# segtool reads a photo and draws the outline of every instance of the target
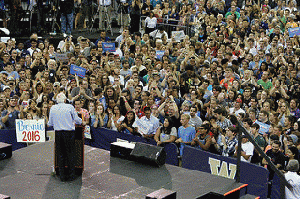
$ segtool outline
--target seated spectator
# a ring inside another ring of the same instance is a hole
[[[226,117],[227,113],[225,109],[226,108],[220,107],[215,110],[214,109],[214,113],[216,116],[217,120],[216,124],[222,129],[227,129],[227,128],[232,126],[232,125],[231,121],[227,118]]]
[[[112,109],[108,108],[108,115],[109,113],[108,118],[109,118],[107,123],[107,127],[113,130],[118,131],[118,129],[121,123],[124,119],[125,118],[122,114],[121,116],[120,107],[117,105],[115,105]]]
[[[37,106],[37,104],[35,100],[31,99],[29,102],[29,104],[26,108],[25,107],[23,111],[27,114],[28,113],[30,113],[33,119],[40,119],[41,113],[40,107],[39,109]]]
[[[137,135],[141,135],[138,132],[138,127],[135,121],[135,115],[134,111],[128,111],[124,119],[120,124],[118,127],[118,131],[123,133]]]
[[[157,146],[164,146],[164,144],[169,143],[175,142],[175,141],[177,137],[177,129],[173,126],[174,124],[173,120],[169,117],[166,117],[164,120],[163,126],[159,127],[156,132],[154,138],[154,139],[157,143]]]
[[[202,124],[200,127],[196,127],[197,131],[196,135],[192,142],[191,143],[192,146],[196,146],[196,148],[199,148],[206,151],[210,151],[210,149],[213,145],[212,144],[212,138],[209,134],[210,128],[210,126],[207,122],[206,124]]]
[[[280,151],[281,144],[280,141],[277,141],[275,140],[272,145],[272,148],[266,152],[266,154],[270,159],[273,163],[277,169],[282,170],[284,169],[285,162],[285,158],[284,154]],[[275,173],[268,164],[266,160],[264,159],[263,158],[262,163],[263,165],[267,165],[267,167],[270,173],[269,176],[269,181],[273,179]]]
[[[108,120],[108,116],[106,112],[105,111],[104,105],[102,103],[98,103],[98,104],[96,108],[95,119],[94,123],[91,123],[91,125],[95,128],[102,127],[106,127],[107,125]]]
[[[7,129],[15,129],[15,120],[17,119],[21,119],[25,117],[24,115],[23,106],[21,106],[17,105],[18,98],[15,96],[8,100],[8,105],[7,109],[3,110],[1,114],[1,122],[5,125],[4,128]]]
[[[152,115],[151,114],[151,108],[147,106],[148,107],[144,107],[143,111],[145,114],[145,116],[141,117],[140,120],[147,124],[149,128],[149,131],[144,134],[143,133],[143,137],[147,138],[151,138],[154,137],[154,136],[156,132],[159,127],[159,119],[155,117]]]

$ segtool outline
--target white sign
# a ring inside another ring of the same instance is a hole
[[[179,42],[185,38],[185,34],[183,30],[179,31],[172,31],[171,36],[172,34],[172,38],[174,38],[176,42]]]
[[[138,133],[142,134],[140,135],[147,134],[148,134],[150,129],[152,126],[147,123],[144,121],[140,119],[136,118],[135,122],[138,127]]]
[[[44,119],[36,120],[28,120],[16,119],[16,132],[17,142],[45,142],[45,121]]]
[[[90,126],[88,125],[86,125],[84,129],[84,138],[88,139],[92,139],[91,134]]]

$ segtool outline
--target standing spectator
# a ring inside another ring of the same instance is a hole
[[[290,104],[290,110],[291,114],[295,116],[296,119],[299,119],[300,117],[300,111],[298,107],[299,105],[298,100],[294,98],[295,99],[291,99]]]
[[[78,28],[80,29],[85,28],[90,28],[90,27],[92,24],[92,0],[78,0],[78,3],[82,5],[81,12],[80,10],[81,14],[79,20]],[[88,22],[86,26],[85,25],[85,20],[87,16],[88,18]]]
[[[148,14],[150,15],[146,17],[145,22],[145,33],[148,34],[153,31],[154,31],[157,25],[157,19],[154,15],[152,11]]]
[[[107,125],[107,127],[112,129],[113,130],[117,131],[122,121],[123,121],[125,117],[122,114],[121,116],[120,107],[117,105],[115,105],[112,109],[112,111],[109,107],[108,111],[109,117]]]
[[[300,198],[300,176],[297,174],[299,170],[299,164],[298,160],[290,160],[288,163],[287,168],[286,168],[288,172],[285,175],[286,180],[290,183],[293,189],[291,190],[293,191],[289,190],[286,186],[285,190],[285,193],[286,199],[293,199]]]
[[[251,159],[253,155],[254,149],[254,145],[250,142],[249,141],[248,137],[245,135],[244,134],[242,138],[241,151],[242,149],[241,154],[241,160],[246,162],[250,163]],[[237,156],[237,145],[236,147],[236,151],[234,155],[235,156]]]
[[[141,1],[142,0],[133,0],[132,2],[130,16],[131,19],[130,24],[130,33],[132,34],[136,32],[139,32],[140,26],[141,10],[141,9],[143,5]]]
[[[85,124],[89,124],[89,119],[90,119],[89,115],[88,110],[84,109],[82,104],[80,100],[78,99],[74,101],[74,104],[75,110],[78,114],[79,115],[81,116],[82,120]]]
[[[179,127],[178,132],[178,137],[175,142],[175,143],[179,144],[179,153],[180,157],[182,157],[184,148],[187,145],[191,145],[192,142],[195,137],[196,133],[195,128],[190,125],[189,124],[190,116],[187,114],[182,114],[181,117],[180,121],[182,125],[182,126]]]
[[[231,126],[231,127],[226,128],[225,144],[224,145],[222,151],[222,155],[228,157],[228,156],[231,157],[234,155],[235,148],[238,142],[236,138],[238,131],[236,127]]]
[[[272,145],[272,148],[266,152],[266,154],[270,159],[273,163],[277,169],[282,170],[283,170],[285,163],[285,158],[284,154],[280,151],[280,147],[281,145],[280,141],[276,140],[275,140]],[[267,165],[267,167],[270,173],[269,176],[269,180],[270,182],[273,178],[275,173],[274,172],[268,164],[266,160],[264,158],[262,161],[262,164]]]
[[[262,86],[264,89],[269,90],[273,87],[273,86],[272,82],[268,79],[269,77],[269,73],[268,71],[264,71],[262,75],[260,80],[257,81],[257,84]]]
[[[60,0],[60,6],[59,4],[61,15],[61,32],[63,35],[63,37],[66,37],[68,35],[70,36],[73,29],[73,25],[74,17],[73,18],[74,12],[74,0]],[[71,42],[73,41],[67,40]],[[67,38],[70,39],[70,37]]]

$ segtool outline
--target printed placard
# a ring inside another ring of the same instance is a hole
[[[67,53],[55,53],[55,60],[58,62],[68,63],[69,59],[67,55]]]
[[[185,34],[183,30],[179,31],[172,31],[172,38],[174,38],[176,42],[179,42],[185,38]]]
[[[289,35],[289,37],[294,37],[296,35],[300,35],[300,27],[296,27],[298,28],[290,28],[288,29]]]
[[[115,48],[115,43],[113,43],[103,42],[102,44],[103,52],[109,51],[110,52],[115,52],[116,51]]]
[[[70,70],[70,74],[75,75],[75,74],[80,77],[83,78],[84,78],[86,73],[86,69],[82,67],[72,64],[71,65]]]
[[[138,133],[142,134],[140,135],[147,134],[148,134],[150,130],[151,127],[148,122],[147,124],[146,122],[141,120],[137,118],[136,118],[135,122],[138,127]]]
[[[44,119],[34,120],[30,120],[16,119],[15,123],[16,125],[16,132],[17,142],[45,142],[45,121]]]
[[[158,59],[162,60],[162,58],[165,53],[165,51],[157,50],[156,53],[157,60]]]

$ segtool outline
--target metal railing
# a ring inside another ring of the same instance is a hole
[[[238,136],[238,140],[237,159],[237,168],[236,181],[239,182],[240,182],[240,175],[241,155],[241,147],[242,133],[244,133],[248,138],[250,142],[254,145],[254,149],[265,159],[272,170],[277,174],[281,181],[280,186],[280,190],[281,198],[285,198],[285,186],[290,190],[292,191],[293,187],[290,184],[285,178],[282,172],[279,171],[270,159],[266,154],[259,146],[255,141],[248,131],[238,122],[238,130],[239,128]]]

